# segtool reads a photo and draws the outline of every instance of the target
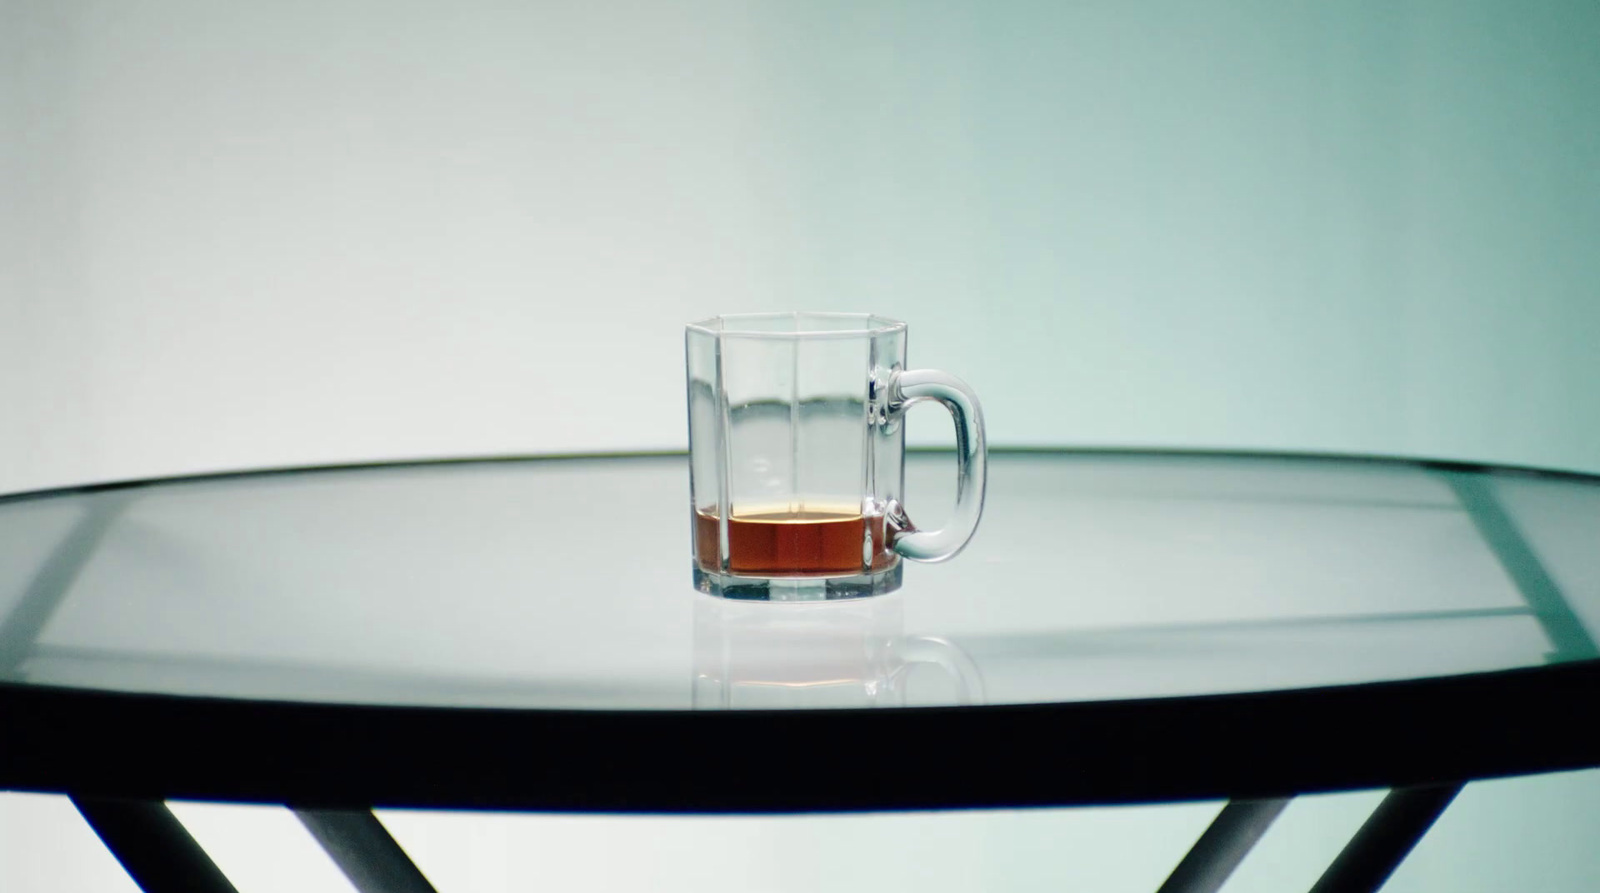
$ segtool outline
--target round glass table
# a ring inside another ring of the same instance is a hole
[[[763,603],[720,600],[693,590],[686,461],[682,455],[492,459],[271,471],[109,484],[0,498],[0,788],[70,793],[102,836],[180,865],[181,851],[147,844],[166,797],[293,804],[319,835],[360,850],[362,811],[374,806],[652,813],[794,813],[1231,800],[1169,883],[1191,890],[1298,793],[1393,787],[1391,819],[1364,851],[1352,840],[1352,869],[1381,870],[1386,847],[1424,830],[1465,780],[1600,766],[1600,743],[1563,725],[1590,704],[1600,678],[1600,477],[1388,459],[1107,451],[993,451],[984,519],[970,548],[948,564],[908,566],[900,593],[845,601]],[[953,456],[922,452],[907,461],[907,491],[923,511],[951,501]],[[381,841],[366,840],[364,871],[383,864]]]

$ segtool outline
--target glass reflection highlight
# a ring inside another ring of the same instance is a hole
[[[810,709],[912,706],[923,703],[969,705],[983,702],[983,681],[977,666],[960,648],[942,638],[904,635],[904,599],[899,593],[868,599],[789,603],[749,602],[706,597],[695,599],[692,700],[694,709]]]

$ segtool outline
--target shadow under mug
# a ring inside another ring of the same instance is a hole
[[[986,459],[983,418],[977,396],[958,378],[940,371],[906,369],[906,324],[866,314],[784,313],[717,317],[687,326],[686,347],[694,584],[700,591],[723,597],[765,600],[814,600],[881,594],[901,586],[901,557],[932,562],[951,558],[967,544],[977,527],[984,499]],[[956,505],[946,527],[920,531],[904,507],[904,412],[923,400],[937,402],[950,412],[955,422],[958,468]]]
[[[903,596],[892,595],[885,598],[786,605],[781,610],[746,601],[699,598],[695,599],[693,705],[695,709],[811,709],[890,706],[917,704],[965,705],[983,702],[983,681],[977,667],[960,648],[941,638],[903,635]],[[938,667],[939,677],[915,672],[920,667]]]

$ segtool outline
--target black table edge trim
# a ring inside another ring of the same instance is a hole
[[[2,493],[0,503],[158,486],[292,475],[515,463],[544,463],[682,458],[687,462],[686,450],[655,450],[485,455],[344,462],[242,469],[124,479]],[[1424,470],[1475,473],[1501,472],[1600,485],[1600,474],[1559,468],[1397,455],[1329,452],[1199,448],[1002,446],[989,446],[989,456],[1053,456],[1083,458],[1105,458],[1267,460],[1298,461],[1409,467]],[[954,452],[948,447],[908,446],[907,454],[942,454]]]
[[[1485,673],[1307,689],[1133,700],[969,707],[794,711],[572,711],[300,703],[113,692],[0,683],[0,788],[108,797],[266,802],[313,808],[402,807],[646,813],[776,813],[1066,806],[1279,797],[1318,792],[1422,785],[1600,766],[1600,738],[1568,722],[1587,710],[1600,683],[1600,659]]]

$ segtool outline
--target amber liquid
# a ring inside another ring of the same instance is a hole
[[[807,508],[797,512],[785,510],[734,513],[729,520],[729,573],[756,576],[795,575],[831,575],[861,573],[888,567],[894,556],[886,547],[884,522],[881,515],[864,515],[858,511]],[[698,510],[694,521],[696,557],[702,569],[718,571],[718,515]]]

